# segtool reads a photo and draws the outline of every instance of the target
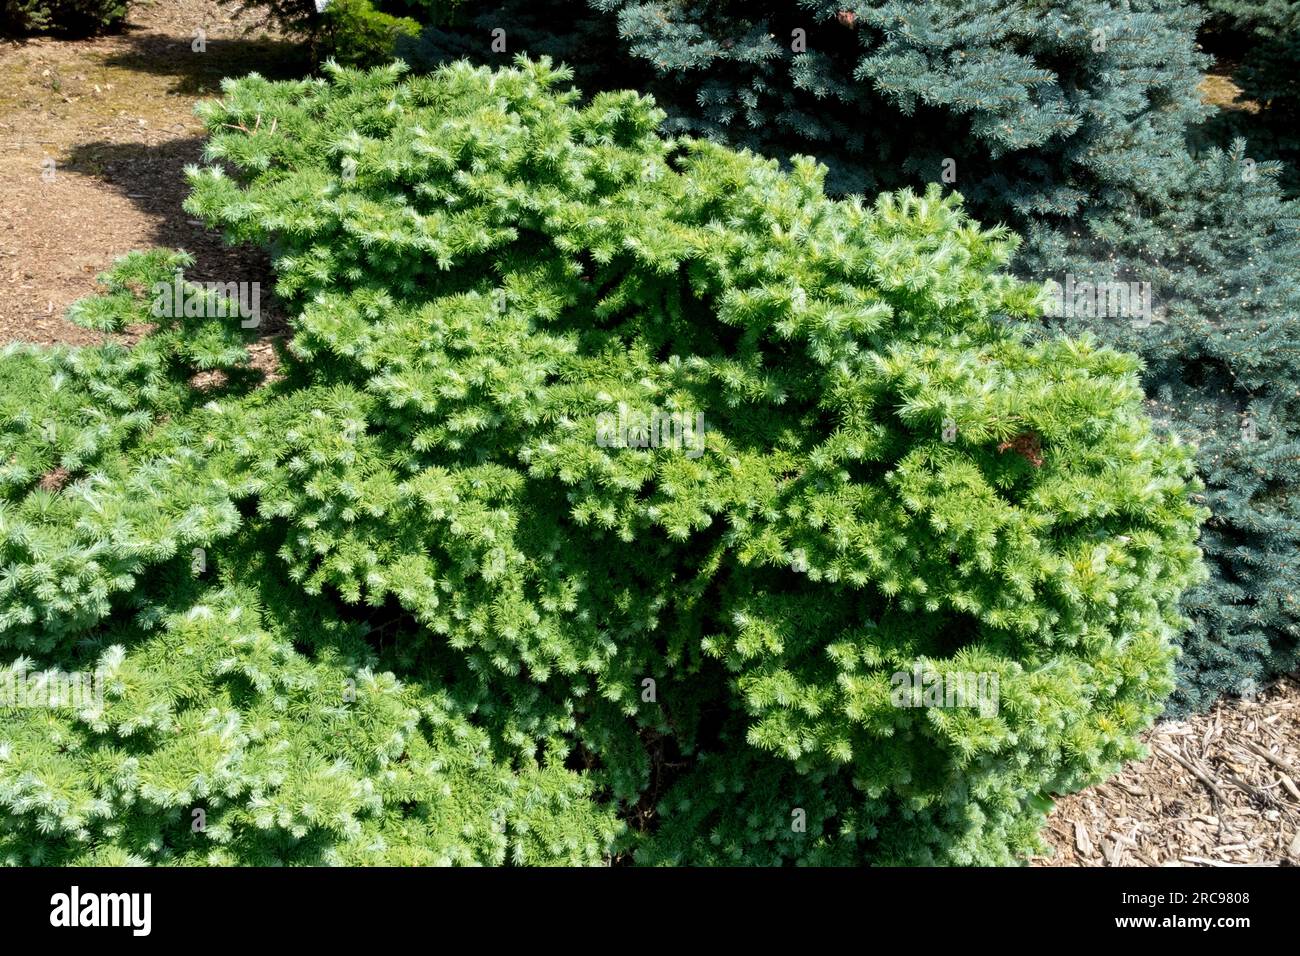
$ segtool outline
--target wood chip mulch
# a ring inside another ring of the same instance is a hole
[[[1300,679],[1286,676],[1252,699],[1224,699],[1205,715],[1157,724],[1144,738],[1150,757],[1130,764],[1108,782],[1060,800],[1044,835],[1055,854],[1030,861],[1039,866],[1194,866],[1211,867],[1300,865]]]
[[[180,207],[188,192],[182,169],[201,160],[204,130],[192,110],[198,99],[219,95],[221,78],[256,71],[275,77],[302,75],[310,65],[301,46],[276,34],[272,27],[222,0],[136,0],[121,33],[82,40],[47,38],[0,40],[0,344],[12,341],[83,344],[102,342],[101,334],[67,323],[63,313],[73,301],[99,291],[94,277],[127,251],[156,247],[181,248],[195,255],[197,261],[188,274],[194,281],[261,282],[265,307],[273,287],[268,258],[262,250],[226,246],[220,237]],[[270,333],[282,320],[272,304],[264,310],[263,328]]]

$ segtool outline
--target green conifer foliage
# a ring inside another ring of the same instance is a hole
[[[101,279],[107,294],[74,305],[70,316],[82,325],[109,333],[152,322],[155,331],[138,345],[75,349],[7,345],[0,366],[0,609],[0,647],[49,651],[58,639],[96,622],[109,612],[111,595],[132,589],[141,569],[186,547],[203,545],[235,528],[239,518],[225,491],[200,477],[206,467],[190,435],[188,414],[203,398],[188,383],[199,372],[229,373],[238,379],[247,360],[239,324],[196,317],[156,315],[150,290],[157,281],[172,285],[190,258],[183,253],[132,253]],[[205,305],[196,312],[214,313],[211,291],[182,282],[182,288]]]
[[[0,0],[0,35],[18,37],[34,34],[49,34],[78,37],[120,29],[127,13],[129,0]]]
[[[216,581],[152,605],[147,587],[119,597],[86,652],[122,645],[142,684],[166,666],[186,671],[195,710],[157,702],[161,723],[240,712],[227,747],[282,706],[302,715],[277,748],[244,747],[234,781],[213,782],[208,745],[184,760],[159,742],[158,761],[176,772],[137,794],[172,812],[224,786],[217,838],[164,845],[186,859],[266,860],[585,861],[604,852],[645,863],[1003,863],[1032,848],[1051,797],[1097,780],[1140,750],[1135,739],[1171,690],[1180,593],[1200,576],[1193,457],[1187,445],[1156,437],[1142,407],[1136,360],[1086,339],[1030,341],[1005,318],[1038,316],[1044,291],[1005,275],[1016,238],[971,222],[956,197],[902,192],[869,203],[826,199],[823,168],[802,159],[792,169],[707,142],[664,138],[653,102],[632,92],[598,94],[582,108],[565,69],[526,60],[496,72],[459,63],[410,80],[396,67],[284,84],[246,77],[202,111],[212,137],[187,207],[240,240],[274,249],[278,296],[296,313],[279,380],[258,389],[238,387],[167,424],[204,464],[191,482],[236,504],[241,526],[213,543]],[[25,770],[3,778],[15,850],[43,820]],[[161,840],[143,823],[92,829],[104,852],[140,855]],[[333,687],[352,674],[380,716],[327,706]],[[282,751],[310,769],[270,788]],[[75,807],[81,768],[60,764],[57,772]],[[170,639],[198,645],[182,669],[163,648]],[[107,763],[117,751],[111,727],[94,740]],[[66,824],[68,845],[87,839],[75,814]],[[479,827],[502,819],[510,849]],[[978,706],[952,694],[980,680]],[[155,575],[185,574],[160,553]],[[21,724],[34,739],[69,731]]]
[[[1295,594],[1294,527],[1295,470],[1286,450],[1294,439],[1293,416],[1272,414],[1269,460],[1228,481],[1222,472],[1223,454],[1206,432],[1205,410],[1226,403],[1241,411],[1295,388],[1294,372],[1256,386],[1259,356],[1294,339],[1297,217],[1279,198],[1288,173],[1263,161],[1291,147],[1296,3],[1212,1],[1217,40],[1225,23],[1251,34],[1253,47],[1238,49],[1241,78],[1265,113],[1232,113],[1250,148],[1230,147],[1222,114],[1212,121],[1197,86],[1211,61],[1197,48],[1197,28],[1206,12],[1187,0],[1074,0],[1064,3],[992,0],[554,0],[548,3],[465,4],[461,28],[431,28],[407,54],[426,62],[461,56],[497,65],[519,51],[547,52],[571,64],[588,91],[632,85],[651,94],[668,115],[664,126],[782,158],[809,153],[829,167],[828,189],[840,195],[938,182],[961,193],[982,222],[1004,222],[1025,236],[1011,269],[1028,280],[1146,282],[1168,331],[1134,330],[1126,316],[1087,316],[1067,328],[1088,328],[1108,345],[1138,352],[1148,366],[1143,385],[1154,399],[1170,387],[1181,395],[1167,410],[1171,427],[1200,445],[1199,467],[1225,538],[1211,547],[1213,581],[1187,605],[1194,623],[1185,640],[1175,710],[1206,706],[1224,692],[1244,692],[1300,659],[1300,616],[1286,595]],[[1253,331],[1216,339],[1213,375],[1197,344],[1219,326]],[[1249,297],[1221,292],[1226,265],[1234,289],[1255,290]],[[1289,351],[1264,360],[1282,373]],[[504,52],[489,43],[497,28],[505,31]],[[1225,173],[1224,153],[1238,157],[1236,171]]]
[[[1165,209],[1147,217],[1135,209],[1127,229],[1115,232],[1081,256],[1060,249],[1061,261],[1078,282],[1105,282],[1139,276],[1166,292],[1148,319],[1091,315],[1076,309],[1049,324],[1074,335],[1088,330],[1112,338],[1126,334],[1145,357],[1153,415],[1195,442],[1206,490],[1202,499],[1216,516],[1205,527],[1201,544],[1215,573],[1185,598],[1192,627],[1184,638],[1178,689],[1171,708],[1175,713],[1204,708],[1225,693],[1250,695],[1272,675],[1300,665],[1300,499],[1296,484],[1300,383],[1300,292],[1288,278],[1300,270],[1300,203],[1281,200],[1276,184],[1279,163],[1254,163],[1240,140],[1228,151],[1211,150],[1199,160],[1185,159],[1172,175],[1183,184]]]
[[[1185,0],[1071,0],[1063,3],[993,0],[559,0],[465,4],[456,27],[431,29],[410,55],[429,60],[458,55],[499,63],[522,51],[553,54],[573,65],[586,89],[635,86],[651,93],[668,114],[666,129],[710,138],[773,156],[812,155],[828,166],[831,192],[871,195],[883,189],[943,180],[944,159],[955,160],[956,187],[989,218],[1059,221],[1126,195],[1160,196],[1169,188],[1160,160],[1181,151],[1186,127],[1210,113],[1198,98],[1197,80],[1210,61],[1197,47],[1195,30],[1203,14]],[[489,43],[491,28],[505,30],[505,53]]]
[[[248,494],[239,439],[271,393],[253,391],[240,326],[175,271],[190,261],[183,253],[133,253],[101,278],[109,292],[72,309],[79,322],[111,332],[149,320],[154,331],[131,348],[7,348],[0,357],[1,454],[8,463],[0,489],[0,649],[0,859],[16,865],[243,864],[573,864],[602,862],[619,829],[611,809],[592,801],[593,785],[529,739],[527,748],[492,731],[509,723],[467,720],[488,692],[470,675],[400,649],[412,639],[397,630],[374,642],[375,623],[342,617],[289,581],[273,556],[278,541],[243,523],[236,502]],[[176,284],[206,301],[202,314],[176,319],[152,311],[154,286]],[[223,374],[216,388],[193,385],[198,370]]]
[[[103,703],[46,710],[29,706],[7,717],[0,738],[0,859],[19,865],[319,865],[576,864],[600,862],[617,829],[610,813],[591,801],[591,784],[552,761],[513,769],[495,751],[489,734],[467,722],[444,689],[375,669],[376,657],[358,624],[333,619],[291,586],[204,586],[175,573],[156,576],[166,595],[136,591],[136,617],[94,631],[82,670],[87,687],[102,681]],[[8,681],[26,678],[28,696],[38,675],[27,657],[9,663]]]
[[[314,57],[334,59],[338,62],[357,65],[388,61],[398,41],[418,36],[422,23],[447,23],[453,21],[459,0],[314,0],[241,0],[241,8],[269,15],[284,32],[307,39]]]

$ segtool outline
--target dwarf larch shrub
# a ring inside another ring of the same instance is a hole
[[[159,426],[156,442],[190,450],[194,488],[208,488],[238,508],[238,530],[212,532],[213,590],[171,588],[165,608],[125,615],[151,584],[110,598],[104,622],[90,628],[105,647],[138,648],[138,681],[167,665],[163,649],[195,612],[249,629],[239,646],[250,656],[188,666],[204,714],[233,709],[256,722],[276,707],[299,708],[302,726],[281,746],[312,768],[338,764],[328,820],[294,789],[316,786],[310,776],[259,816],[261,784],[279,752],[249,751],[209,852],[237,862],[299,853],[357,862],[373,833],[420,861],[446,788],[473,825],[435,855],[448,861],[582,861],[602,853],[648,863],[1005,863],[1036,845],[1050,798],[1101,778],[1138,751],[1171,686],[1180,592],[1200,575],[1190,450],[1157,437],[1143,413],[1137,361],[1086,339],[1028,342],[1006,317],[1031,318],[1044,291],[1003,274],[1016,240],[1003,229],[983,230],[963,213],[959,198],[888,193],[872,203],[828,200],[823,168],[801,159],[789,174],[773,161],[659,133],[662,113],[634,92],[600,94],[583,108],[547,60],[493,72],[458,64],[406,80],[399,67],[363,72],[331,67],[321,80],[271,84],[257,76],[227,84],[225,99],[202,107],[212,137],[187,207],[238,240],[267,245],[294,320],[277,379],[259,389],[231,377],[220,394]],[[480,755],[478,775],[423,769],[405,801],[388,779],[400,747],[352,703],[329,702],[342,682],[382,698],[414,765],[399,774]],[[21,848],[37,812],[26,772],[4,777],[13,840]],[[159,805],[189,807],[200,795],[181,760]],[[98,829],[105,852],[138,854],[138,828]],[[155,574],[194,577],[184,559],[160,555]],[[505,829],[502,844],[475,842],[485,817]],[[177,854],[197,853],[188,826],[172,836]],[[364,724],[321,736],[330,719]]]
[[[1297,206],[1282,200],[1294,187],[1298,2],[1242,0],[854,0],[466,0],[455,23],[430,22],[419,41],[399,45],[413,63],[463,58],[498,67],[518,53],[547,54],[572,66],[585,92],[630,87],[652,95],[667,115],[664,128],[782,159],[809,154],[828,166],[828,192],[867,194],[936,182],[961,193],[976,220],[1005,223],[1024,237],[1010,269],[1029,281],[1144,282],[1154,310],[1139,327],[1109,309],[1064,324],[1067,335],[1089,330],[1103,343],[1140,354],[1147,397],[1161,404],[1160,419],[1198,448],[1198,468],[1214,518],[1209,581],[1183,604],[1189,620],[1171,713],[1206,708],[1223,694],[1245,694],[1300,662],[1295,457],[1293,347],[1296,326]],[[1205,101],[1204,72],[1213,66],[1197,39],[1233,73],[1249,108],[1215,109]],[[1241,421],[1266,415],[1263,441],[1238,441]],[[1260,363],[1275,366],[1260,386]]]

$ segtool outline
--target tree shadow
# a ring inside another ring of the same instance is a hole
[[[107,65],[129,70],[175,78],[167,90],[172,93],[198,97],[219,93],[222,79],[257,72],[270,79],[296,79],[312,73],[315,64],[306,44],[283,38],[256,37],[247,39],[203,39],[201,51],[195,49],[197,24],[193,29],[182,24],[177,26],[183,32],[172,36],[150,33],[129,34],[125,36],[126,49],[109,55],[104,61]]]
[[[194,136],[155,144],[97,141],[76,145],[68,150],[62,171],[95,178],[130,201],[154,222],[148,239],[151,245],[185,250],[195,256],[195,265],[186,271],[187,278],[197,282],[259,282],[261,290],[262,322],[259,329],[262,334],[272,334],[284,328],[284,313],[272,297],[273,277],[269,255],[264,249],[248,245],[230,246],[221,235],[182,208],[190,190],[184,175],[185,165],[201,163],[204,137]]]

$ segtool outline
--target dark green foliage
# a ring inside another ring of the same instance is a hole
[[[399,38],[416,36],[420,28],[417,21],[409,17],[394,16],[375,8],[369,0],[332,0],[321,16],[316,38],[319,50],[342,63],[351,64],[363,64],[382,60],[390,56]]]
[[[126,15],[130,0],[0,0],[0,35],[15,36],[46,33],[71,36],[84,36],[119,27]]]
[[[650,863],[1007,863],[1033,848],[1051,797],[1097,781],[1129,757],[1171,688],[1180,591],[1199,577],[1191,450],[1155,436],[1142,410],[1136,360],[1085,339],[1031,342],[1004,317],[1037,317],[1043,292],[1003,274],[1016,242],[1005,229],[982,230],[937,189],[835,203],[823,196],[824,169],[800,159],[792,170],[706,142],[662,138],[659,110],[634,92],[597,94],[585,108],[547,61],[494,72],[459,64],[408,82],[397,67],[287,84],[246,77],[201,112],[212,136],[187,207],[242,240],[274,249],[278,296],[296,314],[278,380],[254,389],[231,370],[220,392],[156,425],[148,443],[116,455],[125,473],[161,467],[158,518],[123,518],[129,540],[177,542],[141,558],[135,587],[52,627],[19,620],[11,641],[63,666],[135,668],[109,691],[111,714],[22,720],[0,766],[10,852],[54,857],[196,861],[585,862],[608,855]],[[169,506],[177,481],[235,507],[232,526],[210,528]],[[644,421],[613,437],[611,418],[699,413],[706,430],[649,435]],[[69,484],[59,528],[117,507],[115,484],[92,503]],[[973,674],[993,690],[976,706],[930,696],[936,675],[951,687]],[[37,556],[16,562],[0,614],[28,605]],[[200,801],[219,823],[197,839],[185,824]],[[185,567],[191,541],[206,541],[207,572]],[[27,486],[8,495],[24,515],[40,510]],[[69,734],[87,735],[70,756],[58,749]],[[332,696],[350,678],[357,701]]]
[[[331,58],[343,64],[358,65],[384,61],[390,57],[399,41],[417,36],[422,24],[438,24],[450,21],[460,0],[315,0],[243,0],[243,9],[264,9],[286,30],[309,40],[317,58]]]

